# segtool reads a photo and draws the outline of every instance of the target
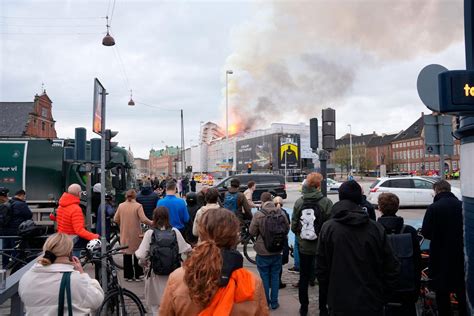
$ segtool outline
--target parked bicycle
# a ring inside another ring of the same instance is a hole
[[[253,245],[256,243],[255,237],[251,236],[249,232],[250,225],[251,221],[250,220],[246,220],[245,219],[244,224],[241,228],[240,237],[240,242],[243,246],[243,250],[245,258],[252,264],[256,264],[256,253],[253,249]]]
[[[105,258],[108,281],[107,282],[107,288],[104,301],[98,310],[96,315],[118,315],[122,316],[131,315],[139,315],[141,316],[146,314],[146,310],[139,297],[132,292],[122,287],[119,282],[117,270],[113,258],[114,255],[121,254],[121,250],[128,248],[128,246],[121,246],[108,250],[104,255],[100,255],[100,248],[92,252],[87,250],[86,262],[89,263],[102,264],[102,259]]]

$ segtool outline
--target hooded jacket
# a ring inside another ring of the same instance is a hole
[[[156,206],[159,199],[158,195],[153,191],[151,187],[143,187],[141,191],[137,194],[136,201],[142,205],[144,212],[148,219],[152,220],[153,218],[153,212]]]
[[[99,308],[104,298],[104,293],[98,281],[89,277],[87,273],[80,273],[74,270],[73,266],[69,264],[55,263],[48,266],[43,266],[37,263],[28,271],[24,274],[19,283],[18,292],[25,306],[26,311],[26,315],[35,315],[56,316],[58,313],[58,304],[59,290],[62,276],[64,272],[71,272],[71,287],[72,309],[75,316],[88,315],[93,314],[93,311]],[[67,308],[65,308],[65,314],[67,314]]]
[[[27,220],[32,219],[32,213],[26,202],[20,199],[14,197],[10,200],[11,210],[11,215],[12,213],[11,219],[6,226],[2,231],[4,235],[9,235],[14,236],[18,234],[18,228],[21,223]]]
[[[364,315],[381,314],[387,295],[394,289],[398,279],[399,267],[398,259],[394,256],[390,245],[386,237],[383,226],[369,219],[369,215],[356,204],[348,200],[341,200],[334,205],[335,214],[333,218],[324,223],[320,234],[316,262],[316,272],[320,285],[328,294],[328,305],[336,314],[341,313],[349,315]]]
[[[90,232],[85,229],[84,224],[84,216],[81,207],[79,206],[80,202],[80,198],[76,196],[69,193],[65,192],[62,196],[59,201],[59,207],[56,212],[57,231],[70,235],[76,235],[86,240],[90,240],[99,238],[99,235]]]
[[[323,214],[323,223],[329,219],[331,215],[331,211],[333,204],[331,200],[323,196],[320,190],[315,188],[309,188],[303,185],[303,189],[302,196],[295,203],[292,215],[291,224],[291,229],[295,235],[298,240],[299,246],[299,251],[304,254],[309,255],[315,255],[317,247],[317,241],[319,238],[313,241],[301,239],[297,230],[301,215],[302,208],[304,201],[308,199],[315,200],[319,199],[318,203],[320,207]]]

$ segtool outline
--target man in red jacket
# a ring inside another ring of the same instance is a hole
[[[84,226],[84,216],[80,205],[80,198],[81,186],[78,184],[71,184],[68,189],[68,191],[63,194],[59,201],[59,207],[56,212],[57,231],[70,235],[75,235],[79,237],[79,240],[75,243],[74,248],[84,248],[88,241],[99,238],[99,235],[87,231]]]

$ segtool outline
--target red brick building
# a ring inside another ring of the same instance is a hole
[[[2,114],[0,117],[0,137],[25,137],[48,138],[53,139],[58,137],[55,128],[55,121],[52,115],[52,102],[44,90],[41,96],[35,95],[34,102],[0,102],[0,111]]]
[[[173,174],[177,174],[176,166],[176,162],[178,155],[178,147],[168,147],[168,145],[165,149],[157,150],[153,150],[155,149],[150,150],[149,161],[149,165],[150,175],[154,177],[155,176],[159,176]]]

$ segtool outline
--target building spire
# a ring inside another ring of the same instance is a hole
[[[42,94],[46,94],[45,85],[43,81],[41,85]]]

